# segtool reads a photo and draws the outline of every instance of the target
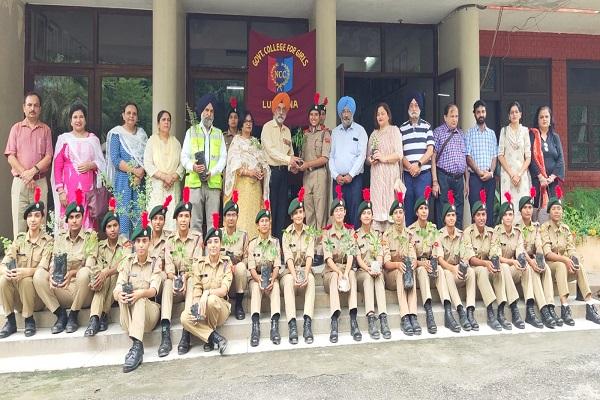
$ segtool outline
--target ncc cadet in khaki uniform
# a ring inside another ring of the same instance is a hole
[[[142,363],[144,350],[143,341],[144,332],[151,332],[158,323],[160,312],[160,306],[150,299],[157,296],[161,283],[160,268],[157,264],[157,259],[150,256],[148,252],[149,242],[151,235],[151,229],[148,225],[148,213],[144,211],[141,217],[141,226],[133,231],[131,240],[134,244],[135,253],[128,256],[122,265],[113,294],[119,304],[120,312],[120,324],[132,340],[133,344],[126,356],[122,371],[126,373],[136,369]]]
[[[336,344],[338,340],[339,318],[341,313],[340,300],[340,291],[348,292],[348,303],[350,319],[351,335],[355,341],[361,341],[362,337],[357,320],[357,284],[355,272],[352,268],[354,257],[357,253],[353,227],[343,223],[346,215],[346,202],[343,198],[341,185],[336,185],[336,197],[332,202],[330,209],[330,214],[333,218],[333,225],[325,227],[322,240],[325,260],[325,266],[323,277],[325,291],[329,294],[331,321],[330,341]]]
[[[487,216],[486,191],[483,189],[479,192],[480,200],[476,201],[471,209],[472,217],[474,223],[469,226],[463,231],[464,253],[463,257],[474,271],[477,278],[477,284],[487,311],[487,322],[488,326],[495,330],[502,331],[502,326],[499,321],[500,313],[506,302],[506,296],[504,286],[504,277],[500,269],[495,269],[490,259],[491,240],[493,235],[493,228],[486,226]],[[494,313],[493,304],[496,300],[498,304],[498,316]],[[502,310],[502,317],[504,320],[504,315]],[[493,284],[493,291],[490,279]]]
[[[279,240],[271,235],[271,213],[269,200],[265,200],[264,208],[258,212],[255,221],[258,226],[258,236],[249,242],[248,251],[248,266],[251,276],[249,284],[250,288],[251,300],[252,329],[251,334],[251,346],[258,346],[260,338],[260,314],[263,295],[269,296],[270,302],[271,324],[270,339],[276,345],[280,344],[281,339],[279,331],[280,305],[280,289],[278,278],[281,265],[281,254]],[[264,289],[262,283],[262,277],[270,268],[270,273]],[[268,269],[263,271],[263,267]]]
[[[600,317],[592,302],[592,296],[582,258],[576,252],[574,241],[569,227],[562,222],[563,211],[562,204],[562,189],[559,185],[555,190],[556,196],[549,199],[547,209],[551,219],[540,226],[544,255],[555,277],[561,302],[561,317],[566,324],[571,326],[575,324],[568,301],[569,291],[568,282],[573,279],[577,280],[578,295],[586,302],[586,319],[600,325]]]
[[[40,201],[41,190],[36,187],[34,193],[34,202],[25,209],[24,216],[28,228],[27,232],[19,233],[8,249],[0,265],[0,297],[7,320],[0,333],[0,338],[6,338],[17,331],[15,309],[19,310],[25,319],[25,329],[24,333],[27,338],[36,334],[36,327],[33,312],[43,310],[43,303],[34,289],[33,278],[36,268],[47,269],[50,260],[53,242],[52,237],[44,233],[44,203]]]
[[[67,334],[74,332],[79,328],[78,315],[80,309],[90,306],[93,295],[90,285],[91,269],[94,263],[94,256],[98,242],[96,232],[84,229],[82,225],[84,211],[82,191],[78,189],[76,193],[76,200],[67,206],[65,212],[65,218],[69,228],[60,232],[54,244],[54,249],[49,271],[43,268],[38,268],[34,276],[34,285],[38,294],[48,309],[57,316],[57,320],[51,330],[54,335],[66,330]],[[53,278],[56,256],[61,254],[66,254],[67,262],[67,272],[63,282],[55,282]],[[64,308],[71,308],[68,316]]]
[[[165,251],[166,241],[172,232],[168,231],[164,229],[168,207],[172,200],[172,196],[170,194],[165,200],[163,204],[153,207],[149,214],[149,217],[152,229],[152,237],[150,238],[149,253],[152,257],[159,258],[161,259],[161,269],[163,272],[163,281],[166,277],[166,273],[164,272],[165,266]]]
[[[514,212],[510,193],[506,191],[505,196],[507,201],[501,204],[498,217],[498,224],[494,229],[490,254],[499,257],[501,271],[504,277],[506,296],[511,309],[512,319],[512,324],[522,330],[525,326],[518,308],[519,295],[515,284],[520,281],[522,288],[524,297],[527,301],[526,316],[526,321],[537,328],[543,327],[543,325],[536,315],[533,306],[533,292],[531,284],[531,269],[526,262],[524,267],[520,264],[517,258],[525,252],[522,233],[518,227],[513,226]],[[506,321],[503,323],[501,315],[498,320],[505,329],[511,329],[510,322]]]
[[[532,221],[533,209],[534,201],[536,197],[536,189],[532,186],[530,196],[523,196],[519,201],[519,209],[522,220],[517,226],[521,229],[527,261],[532,271],[531,282],[535,300],[540,311],[542,321],[545,326],[552,329],[556,326],[563,326],[563,320],[556,316],[554,300],[554,291],[551,270],[544,260],[543,249],[539,222]],[[536,261],[536,257],[541,258],[543,264],[541,270]]]
[[[473,330],[478,331],[479,326],[474,316],[475,307],[476,285],[476,275],[473,269],[469,268],[467,264],[463,264],[467,267],[465,275],[461,272],[459,264],[464,256],[464,246],[462,238],[463,232],[455,226],[457,217],[453,190],[449,190],[447,195],[448,203],[444,204],[442,211],[442,219],[445,225],[440,231],[440,243],[442,248],[443,256],[438,258],[438,263],[444,271],[448,285],[449,294],[453,304],[456,306],[460,324],[465,331]],[[458,291],[458,287],[466,287],[466,302],[467,306],[466,311],[463,305]]]
[[[194,307],[186,308],[182,313],[180,318],[184,329],[205,342],[204,351],[211,351],[216,346],[222,356],[227,346],[227,340],[215,330],[226,321],[231,312],[231,305],[227,299],[233,277],[231,269],[231,263],[228,257],[221,254],[221,240],[223,229],[219,227],[219,215],[215,213],[213,217],[213,227],[207,231],[206,240],[206,255],[195,260],[190,272],[191,290],[193,294],[191,302]]]
[[[312,318],[314,313],[315,291],[315,280],[312,271],[312,262],[314,253],[316,230],[304,224],[305,218],[304,202],[305,190],[303,186],[299,192],[297,198],[293,199],[288,208],[288,214],[293,222],[284,230],[282,247],[286,267],[283,271],[280,278],[281,289],[284,293],[285,308],[289,331],[289,343],[298,344],[298,336],[296,318],[296,293],[304,293],[303,323],[303,337],[306,343],[311,344],[314,339],[312,331]]]
[[[363,202],[360,203],[358,211],[361,226],[354,234],[357,245],[357,290],[364,292],[365,309],[368,325],[369,336],[373,339],[380,339],[380,333],[377,327],[377,318],[380,322],[381,334],[385,339],[391,339],[391,333],[387,319],[387,311],[385,287],[385,282],[383,272],[384,253],[381,233],[372,228],[373,219],[372,206],[370,198],[370,190],[366,187],[363,191]],[[375,314],[375,297],[377,301],[378,314]]]
[[[243,303],[244,293],[248,284],[247,254],[248,248],[248,233],[236,227],[239,213],[238,196],[238,190],[233,190],[231,199],[223,206],[224,224],[221,241],[223,255],[228,256],[232,264],[233,282],[230,289],[232,297],[235,297],[235,304],[234,311],[236,319],[241,320],[245,319],[245,313],[243,307]]]
[[[325,97],[323,103],[319,104],[319,124],[325,129],[329,129],[325,126],[325,122],[327,113],[326,107],[328,103],[328,99],[329,98]]]
[[[429,213],[429,200],[431,193],[431,189],[428,185],[425,189],[424,196],[418,198],[415,203],[414,209],[417,219],[408,229],[413,239],[417,259],[416,266],[416,275],[426,313],[426,319],[427,329],[430,334],[435,334],[437,330],[432,308],[431,283],[434,282],[445,311],[444,318],[444,323],[446,327],[454,332],[460,332],[460,327],[452,314],[450,297],[448,291],[448,284],[446,280],[446,275],[438,269],[434,271],[431,261],[434,257],[436,261],[440,258],[444,256],[442,247],[439,241],[439,232],[434,224],[428,221]],[[454,280],[450,283],[454,284]]]
[[[238,107],[238,102],[236,97],[231,97],[229,101],[228,120],[228,128],[223,134],[227,152],[228,151],[234,137],[240,133],[239,127],[239,123],[240,111]],[[225,174],[223,171],[223,177]]]
[[[182,199],[177,205],[174,211],[174,217],[177,223],[177,231],[170,235],[165,246],[165,266],[166,278],[163,283],[161,299],[161,344],[159,348],[159,354],[169,354],[171,348],[170,325],[173,303],[185,302],[185,309],[190,308],[192,294],[190,290],[189,272],[194,260],[202,256],[202,236],[200,232],[190,230],[190,221],[192,213],[192,205],[189,201],[189,190],[186,186],[183,191]],[[190,333],[184,329],[177,351],[180,355],[188,352],[190,347]],[[182,280],[182,285],[180,289],[175,288],[175,280],[178,278]]]
[[[392,204],[389,213],[393,220],[393,224],[383,233],[385,278],[386,289],[397,292],[401,319],[401,328],[404,334],[409,336],[420,335],[422,331],[417,318],[417,296],[415,279],[416,257],[412,236],[405,227],[404,204],[403,192],[398,192],[397,197]],[[407,257],[410,261],[410,271],[407,271]]]

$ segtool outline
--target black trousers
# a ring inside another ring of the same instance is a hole
[[[283,230],[290,224],[287,212],[289,204],[289,188],[290,174],[286,166],[276,167],[271,165],[270,188],[270,198],[272,214],[272,235],[278,238],[281,242]]]

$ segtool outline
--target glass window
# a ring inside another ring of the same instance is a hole
[[[503,76],[504,78],[504,91],[508,93],[523,93],[540,94],[549,93],[549,65],[515,65],[505,64]]]
[[[298,35],[307,32],[308,27],[306,21],[251,21],[250,28],[263,34],[271,37],[280,39]]]
[[[197,79],[193,81],[193,95],[194,101],[207,93],[214,93],[217,98],[217,104],[215,108],[215,116],[214,125],[224,131],[228,130],[228,117],[227,112],[229,108],[229,101],[231,97],[236,97],[243,113],[245,100],[244,80],[222,79]],[[192,106],[195,108],[195,104]]]
[[[356,24],[349,25],[337,24],[337,65],[344,64],[344,72],[381,72],[381,38],[379,27],[364,26]]]
[[[600,91],[600,64],[597,68],[589,67],[573,67],[569,68],[568,81],[568,91],[572,94],[593,95],[597,95]]]
[[[600,169],[600,104],[591,105],[581,104],[575,104],[568,107],[569,130],[569,158],[571,166],[580,169]]]
[[[233,20],[207,19],[198,17],[189,18],[189,58],[191,66],[208,66],[245,68],[247,63],[247,25],[245,21]]]
[[[104,13],[99,15],[99,63],[108,64],[117,64],[152,65],[152,18],[151,14],[146,15],[132,14],[122,14]]]
[[[39,62],[60,63],[91,63],[93,51],[93,15],[92,11],[65,9],[57,10],[33,9],[31,13],[31,49],[30,60]]]
[[[107,132],[114,126],[123,124],[122,115],[122,108],[125,103],[133,101],[138,105],[138,125],[143,127],[149,137],[153,132],[152,128],[154,119],[152,115],[152,79],[144,77],[106,77],[102,79],[102,114],[101,141],[105,140]]]
[[[481,92],[496,92],[497,88],[497,66],[495,62],[491,62],[488,70],[487,63],[487,59],[480,67],[480,85],[482,81],[483,83],[481,86]],[[486,82],[483,82],[484,78]],[[487,77],[486,74],[486,69],[487,71]]]
[[[433,29],[428,27],[426,28],[410,26],[405,26],[385,25],[384,30],[385,52],[385,72],[432,73],[434,64],[434,44]]]

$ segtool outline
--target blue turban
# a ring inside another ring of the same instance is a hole
[[[356,110],[356,105],[355,101],[352,97],[346,96],[343,97],[339,99],[337,106],[337,112],[341,119],[342,111],[346,108],[347,108],[352,112],[350,113],[354,114]]]
[[[217,101],[216,97],[213,93],[208,93],[199,98],[196,104],[196,112],[199,119],[201,115],[201,114],[207,106],[208,104],[212,104],[213,108],[216,108],[217,105]]]
[[[423,108],[424,99],[422,93],[418,91],[413,91],[408,94],[408,95],[406,99],[407,103],[407,110],[409,106],[413,99],[416,100],[417,104],[418,104],[420,109],[424,109]]]

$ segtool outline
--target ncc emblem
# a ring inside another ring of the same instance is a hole
[[[292,91],[293,85],[293,57],[276,57],[268,56],[268,88],[272,93],[287,92]]]

